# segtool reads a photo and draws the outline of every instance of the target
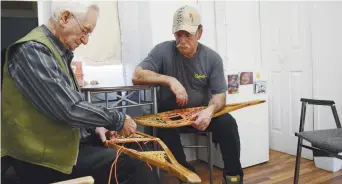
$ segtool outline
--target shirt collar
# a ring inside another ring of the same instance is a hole
[[[62,57],[65,57],[68,62],[71,62],[74,56],[72,51],[71,51],[65,47],[61,41],[44,25],[40,26],[45,34],[49,39],[55,46]]]

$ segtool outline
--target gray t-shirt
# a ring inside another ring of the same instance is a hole
[[[184,57],[178,50],[175,45],[175,41],[166,41],[155,46],[144,60],[138,65],[144,69],[153,71],[160,74],[175,77],[183,85],[187,92],[188,96],[188,103],[183,108],[202,106],[208,105],[212,95],[220,93],[225,93],[227,90],[227,85],[225,79],[222,60],[218,53],[203,44],[199,43],[196,55],[191,58]],[[176,98],[168,86],[161,86],[158,92],[158,111],[160,112],[182,108],[176,104]]]

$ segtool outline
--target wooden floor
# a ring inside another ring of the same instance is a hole
[[[270,151],[270,158],[269,162],[243,169],[245,174],[244,180],[244,184],[271,184],[275,183],[280,184],[289,184],[293,183],[293,179],[295,164],[295,158],[294,156],[271,150]],[[301,164],[300,180],[299,183],[302,184],[313,184],[317,183],[328,184],[342,184],[342,171],[334,173],[323,170],[318,168],[314,165],[313,161],[302,159]],[[204,184],[209,184],[209,175],[206,163],[198,161],[192,163],[195,167]],[[179,184],[178,180],[174,177],[166,174],[162,178],[163,184]],[[215,167],[214,172],[215,184],[221,184],[222,174],[221,169]]]

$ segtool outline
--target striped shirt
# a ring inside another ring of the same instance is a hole
[[[41,112],[52,120],[57,123],[69,124],[71,127],[86,128],[104,127],[110,130],[122,130],[125,118],[125,114],[115,111],[111,111],[103,107],[97,106],[86,101],[84,95],[77,87],[75,79],[70,83],[68,76],[72,71],[70,65],[73,58],[73,54],[70,50],[66,49],[60,40],[49,31],[46,26],[42,25],[41,27],[43,31],[61,55],[64,62],[68,69],[68,75],[64,72],[48,47],[40,43],[33,41],[29,41],[18,45],[10,51],[8,61],[8,70],[10,75],[13,79],[17,87],[28,100],[34,105],[37,110]],[[81,129],[81,137],[87,136],[85,129]]]

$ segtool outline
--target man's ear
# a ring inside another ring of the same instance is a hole
[[[59,20],[60,24],[64,27],[70,20],[71,14],[69,11],[66,11],[62,12]]]
[[[198,30],[196,34],[197,34],[197,40],[200,40],[201,37],[203,32],[203,28],[199,29],[201,30]]]

